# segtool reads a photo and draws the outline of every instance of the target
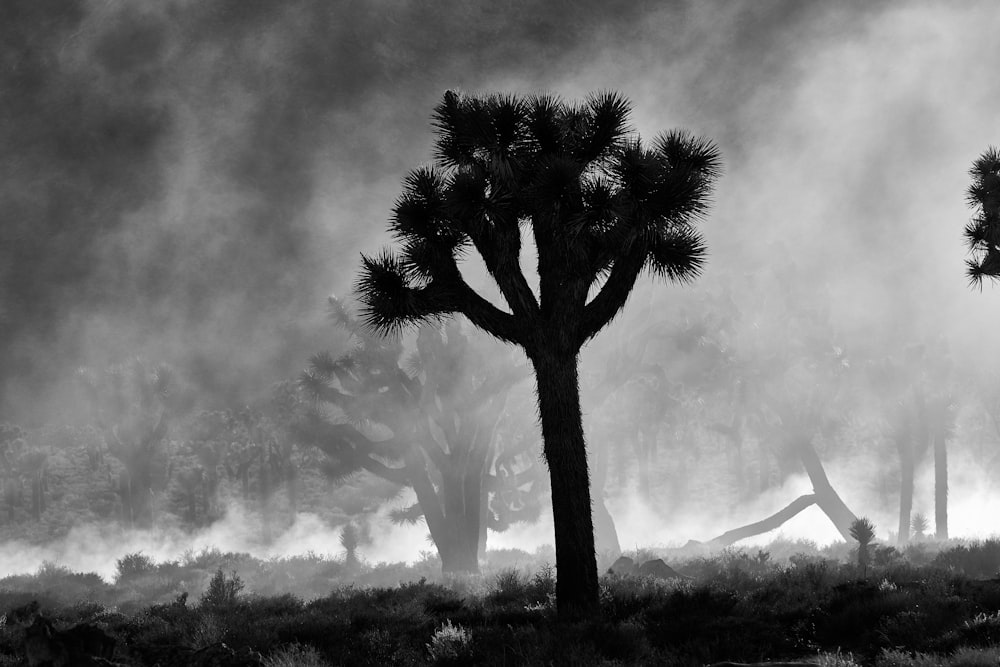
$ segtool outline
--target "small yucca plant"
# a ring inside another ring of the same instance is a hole
[[[351,566],[356,566],[360,563],[357,554],[357,550],[360,540],[359,531],[356,525],[352,523],[348,523],[342,530],[340,541],[345,550],[345,563]]]
[[[858,552],[858,563],[863,569],[865,578],[867,574],[867,568],[870,558],[868,549],[875,537],[874,526],[869,519],[862,517],[852,522],[849,533],[859,543]]]
[[[917,513],[912,517],[911,524],[911,528],[913,531],[915,538],[920,539],[924,538],[929,527],[929,522],[925,515],[921,513]]]

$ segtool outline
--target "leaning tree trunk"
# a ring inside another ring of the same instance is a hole
[[[816,504],[827,516],[844,539],[849,542],[853,539],[850,535],[850,527],[856,517],[843,501],[830,483],[820,460],[808,437],[794,437],[792,446],[807,473],[813,486],[813,493],[801,496],[779,511],[765,519],[725,532],[709,542],[719,546],[728,546],[739,540],[771,531],[779,527],[811,505]]]
[[[820,460],[808,437],[804,437],[793,445],[797,451],[800,459],[812,483],[817,504],[829,518],[843,538],[849,543],[853,540],[850,534],[851,525],[858,517],[850,510],[830,483]]]
[[[544,455],[549,469],[551,482],[557,576],[556,593],[558,613],[563,618],[593,614],[598,608],[598,577],[595,553],[594,531],[587,458],[581,413],[577,354],[555,354],[548,350],[540,350],[530,357],[535,370]]]
[[[784,508],[763,520],[730,530],[711,540],[709,544],[716,547],[727,547],[742,539],[772,531],[776,529],[805,509],[817,503],[815,494],[808,494],[798,498]]]
[[[935,483],[935,519],[936,539],[941,540],[948,540],[948,471],[946,437],[943,432],[937,432],[934,437]]]

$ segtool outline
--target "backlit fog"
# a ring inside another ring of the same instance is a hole
[[[999,15],[993,2],[482,2],[243,2],[178,0],[135,2],[17,0],[0,8],[0,421],[22,426],[32,447],[49,448],[48,433],[90,424],[76,369],[101,369],[137,357],[172,368],[189,415],[265,402],[276,383],[295,381],[316,352],[344,353],[352,342],[328,317],[329,294],[349,304],[360,256],[389,244],[386,223],[406,172],[432,159],[431,112],[446,90],[551,92],[573,101],[597,90],[618,90],[633,103],[632,125],[645,139],[678,127],[717,142],[726,167],[703,228],[710,255],[704,274],[688,286],[641,278],[625,311],[582,352],[584,420],[591,453],[622,550],[705,541],[776,512],[813,488],[801,464],[774,447],[791,414],[809,433],[831,483],[852,512],[872,518],[881,541],[897,534],[901,476],[892,420],[915,387],[948,400],[949,535],[986,538],[1000,512],[1000,354],[1000,287],[970,288],[965,275],[968,169],[987,146],[1000,142]],[[166,518],[149,531],[123,530],[116,520],[58,527],[59,538],[42,545],[23,507],[15,524],[0,510],[0,574],[35,570],[44,559],[111,577],[118,557],[138,550],[160,560],[211,547],[263,556],[342,554],[341,529],[351,519],[365,530],[359,553],[369,561],[414,561],[433,549],[425,523],[396,525],[389,514],[414,502],[411,490],[383,494],[384,503],[351,508],[348,491],[359,479],[321,481],[314,453],[299,476],[315,473],[313,503],[329,494],[328,511],[307,507],[262,538],[258,516],[229,492],[221,519],[192,531]],[[535,550],[553,542],[550,510],[488,537],[487,547]],[[842,537],[816,505],[773,531],[738,544],[766,543],[779,535],[828,543]],[[916,455],[912,512],[925,515],[934,533],[934,454],[926,448]],[[535,431],[531,378],[510,390],[506,427],[526,438]],[[470,342],[483,360],[524,360],[469,329]],[[501,298],[476,260],[465,263],[467,280],[499,304]],[[49,513],[72,483],[56,465],[49,470]],[[650,463],[640,465],[633,442],[655,443]],[[168,448],[184,445],[177,429],[167,434]],[[537,441],[525,460],[543,466]]]

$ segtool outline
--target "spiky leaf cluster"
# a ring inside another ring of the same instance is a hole
[[[972,183],[967,192],[967,201],[977,214],[967,225],[964,234],[971,258],[966,260],[967,272],[971,285],[981,288],[983,280],[987,278],[993,281],[1000,279],[1000,149],[991,146],[974,163],[969,173],[972,178]]]
[[[388,332],[427,319],[463,313],[475,324],[502,340],[530,346],[522,325],[558,321],[574,345],[582,344],[620,310],[637,276],[644,270],[671,281],[688,281],[699,274],[705,258],[705,246],[694,225],[707,211],[713,184],[722,170],[719,152],[712,143],[683,132],[669,132],[646,144],[631,131],[629,102],[616,92],[596,93],[577,105],[546,95],[524,97],[502,94],[469,96],[449,91],[434,111],[435,163],[407,175],[389,223],[397,248],[364,257],[357,285],[365,323],[377,332]],[[457,261],[470,248],[479,253],[511,310],[506,312],[485,301],[464,282]],[[522,228],[532,233],[539,255],[540,299],[529,288],[519,265]],[[587,305],[591,289],[601,285],[600,293]],[[566,312],[583,314],[567,321]]]
[[[862,517],[852,521],[850,528],[850,534],[852,538],[858,541],[861,546],[867,546],[875,539],[875,530],[874,525],[868,518]]]

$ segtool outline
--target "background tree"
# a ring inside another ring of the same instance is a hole
[[[442,561],[444,572],[478,572],[481,541],[484,537],[488,483],[487,468],[493,458],[495,433],[510,388],[525,375],[525,369],[510,364],[483,364],[455,320],[445,327],[425,326],[418,331],[415,354],[408,355],[401,341],[370,336],[336,301],[331,301],[336,319],[352,333],[357,347],[336,359],[325,353],[315,355],[300,382],[311,403],[298,433],[298,438],[323,450],[328,456],[328,472],[334,477],[345,477],[364,470],[414,490],[417,503],[392,514],[395,520],[412,522],[424,518]]]
[[[966,226],[965,235],[971,259],[967,260],[967,274],[972,285],[980,287],[985,277],[996,281],[1000,276],[1000,149],[991,146],[975,161],[970,171],[972,182],[967,193],[967,201],[977,214]]]
[[[169,412],[180,412],[184,407],[176,394],[170,369],[162,364],[150,371],[142,360],[135,359],[127,364],[113,365],[101,374],[82,369],[79,374],[92,407],[94,422],[103,434],[109,452],[122,466],[118,476],[117,489],[121,502],[123,523],[130,527],[152,527],[154,515],[153,495],[165,489],[169,476],[169,454],[165,447]]]
[[[870,557],[869,548],[875,538],[875,533],[874,526],[870,520],[864,517],[855,519],[851,524],[849,531],[851,537],[858,542],[858,564],[863,568],[863,576],[867,575],[867,567],[870,561]]]
[[[588,613],[597,609],[598,587],[587,458],[580,406],[578,359],[580,348],[621,311],[639,275],[645,270],[668,280],[689,281],[699,274],[706,251],[693,223],[707,211],[712,187],[720,171],[720,155],[714,144],[679,131],[661,135],[648,145],[630,132],[628,101],[613,91],[594,95],[580,104],[570,104],[551,96],[520,97],[512,95],[467,96],[448,91],[434,113],[436,166],[416,169],[406,178],[390,224],[400,248],[371,257],[364,256],[357,285],[368,326],[385,333],[409,324],[459,313],[500,340],[522,347],[535,370],[544,455],[550,470],[557,568],[557,603],[560,614]],[[471,288],[459,269],[458,258],[472,247],[478,252],[510,311],[499,308]],[[521,270],[522,228],[532,237],[537,254],[538,298]]]
[[[733,428],[747,428],[758,440],[769,443],[779,459],[796,472],[804,469],[812,486],[812,493],[804,494],[767,518],[726,532],[711,541],[718,545],[727,545],[744,538],[773,530],[812,505],[824,512],[846,542],[850,540],[850,525],[856,518],[829,478],[820,455],[823,449],[836,442],[835,436],[848,422],[847,417],[857,409],[857,373],[844,348],[837,344],[836,328],[823,304],[814,294],[796,294],[787,279],[789,266],[778,270],[768,267],[749,282],[757,291],[781,297],[772,316],[772,330],[763,322],[737,328],[745,334],[729,343],[733,350],[716,358],[731,368],[729,374],[738,379],[730,393]]]

